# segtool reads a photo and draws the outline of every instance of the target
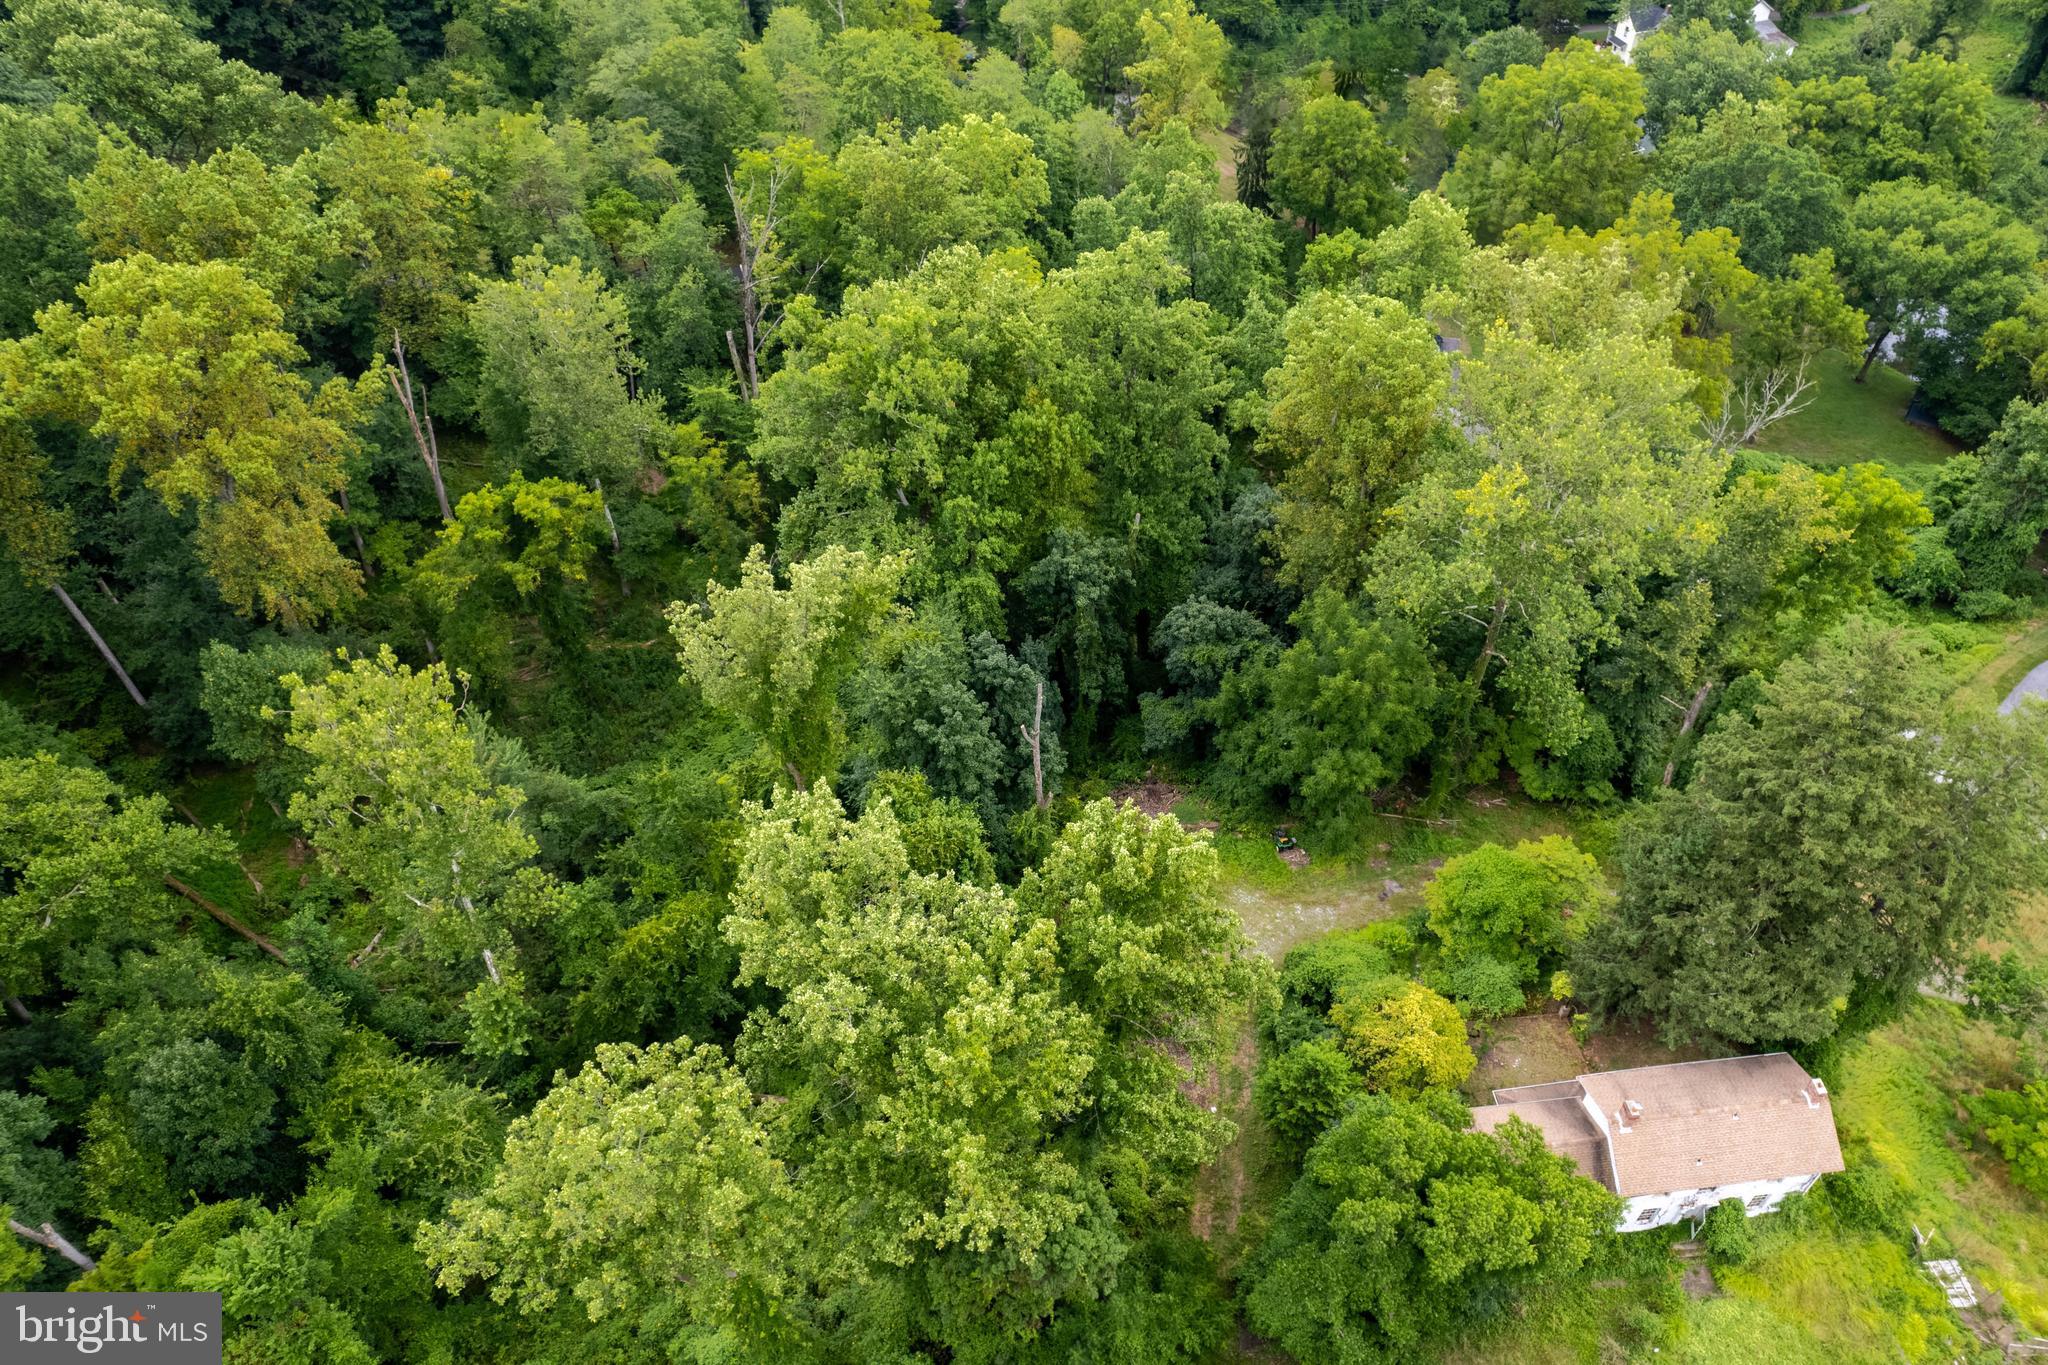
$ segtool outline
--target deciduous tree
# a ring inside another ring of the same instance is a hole
[[[1443,182],[1444,196],[1470,213],[1472,229],[1481,240],[1498,240],[1511,227],[1547,212],[1563,225],[1593,231],[1613,221],[1625,208],[1643,171],[1634,149],[1641,134],[1635,122],[1645,114],[1642,76],[1612,55],[1576,37],[1536,67],[1513,66],[1481,83],[1472,114],[1474,133]]]
[[[1568,1158],[1546,1151],[1541,1133],[1518,1120],[1491,1134],[1468,1131],[1469,1114],[1454,1096],[1436,1091],[1412,1101],[1366,1096],[1315,1144],[1248,1271],[1247,1313],[1253,1327],[1306,1365],[1414,1357],[1466,1326],[1479,1305],[1499,1303],[1536,1284],[1571,1280],[1613,1227],[1621,1202],[1578,1171]]]
[[[891,617],[906,563],[898,557],[877,558],[832,547],[790,568],[787,588],[779,587],[764,555],[758,546],[743,565],[738,586],[710,585],[704,604],[673,603],[668,613],[686,680],[694,684],[710,706],[741,719],[770,750],[799,790],[835,772],[845,728],[837,692],[872,645],[874,633]]]
[[[261,611],[292,623],[312,622],[335,610],[354,591],[359,575],[328,536],[355,431],[380,396],[381,375],[374,370],[355,383],[336,377],[315,390],[296,371],[305,356],[286,331],[278,304],[237,266],[220,262],[174,264],[137,254],[98,265],[79,292],[82,308],[59,305],[40,314],[38,333],[0,352],[0,384],[21,411],[69,420],[110,442],[113,486],[131,467],[172,510],[197,506],[197,547],[224,600],[244,616]]]

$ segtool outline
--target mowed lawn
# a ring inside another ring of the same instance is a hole
[[[1766,429],[1757,439],[1756,448],[1825,468],[1873,460],[1892,466],[1937,466],[1960,448],[1940,431],[1905,419],[1916,385],[1910,377],[1884,364],[1873,365],[1863,385],[1853,379],[1861,359],[1830,349],[1815,361],[1815,386],[1809,406]]]

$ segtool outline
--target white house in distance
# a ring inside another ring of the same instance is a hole
[[[1539,1128],[1549,1149],[1572,1159],[1586,1174],[1626,1200],[1618,1230],[1641,1230],[1699,1217],[1724,1199],[1735,1198],[1751,1217],[1776,1209],[1786,1195],[1809,1190],[1821,1175],[1844,1169],[1827,1089],[1785,1053],[1774,1053],[1582,1075],[1572,1080],[1494,1090],[1492,1104],[1473,1110],[1473,1126],[1488,1133],[1515,1116]]]
[[[1632,54],[1637,43],[1660,26],[1668,16],[1669,10],[1665,6],[1653,4],[1639,5],[1619,8],[1608,42],[1624,63],[1632,63]]]
[[[1640,41],[1663,24],[1669,16],[1669,7],[1652,3],[1629,5],[1618,10],[1606,43],[1624,63],[1632,64],[1634,50]],[[1797,45],[1777,24],[1782,15],[1766,0],[1755,0],[1751,8],[1751,26],[1758,39],[1768,49],[1779,54],[1790,53]]]

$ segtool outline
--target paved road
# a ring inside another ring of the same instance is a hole
[[[2023,677],[2001,704],[1999,708],[2000,714],[2010,714],[2026,697],[2040,697],[2048,700],[2048,661],[2035,667]]]

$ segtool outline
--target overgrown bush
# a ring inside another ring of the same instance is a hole
[[[1526,995],[1515,967],[1487,954],[1478,954],[1467,958],[1439,975],[1441,981],[1431,981],[1451,998],[1469,1021],[1483,1022],[1518,1012],[1526,1005]]]
[[[1901,1240],[1911,1232],[1910,1197],[1901,1184],[1885,1168],[1866,1158],[1852,1158],[1844,1171],[1827,1177],[1817,1189],[1825,1193],[1827,1204],[1840,1222]]]
[[[1332,1123],[1341,1116],[1365,1087],[1345,1054],[1328,1040],[1302,1042],[1260,1066],[1254,1086],[1254,1103],[1291,1159],[1297,1157]]]
[[[2048,1082],[2037,1081],[2020,1090],[1993,1090],[1965,1098],[1963,1103],[1986,1137],[2010,1165],[2013,1180],[2022,1187],[2048,1198]]]
[[[1754,1255],[1754,1235],[1741,1200],[1728,1198],[1719,1202],[1706,1216],[1700,1237],[1711,1261],[1717,1265],[1742,1266]]]
[[[1292,949],[1283,960],[1279,983],[1281,1005],[1262,1022],[1262,1033],[1270,1055],[1283,1052],[1298,1043],[1329,1034],[1333,1030],[1327,1015],[1340,998],[1365,998],[1394,989],[1409,972],[1414,953],[1414,940],[1402,923],[1388,921],[1333,935]]]

